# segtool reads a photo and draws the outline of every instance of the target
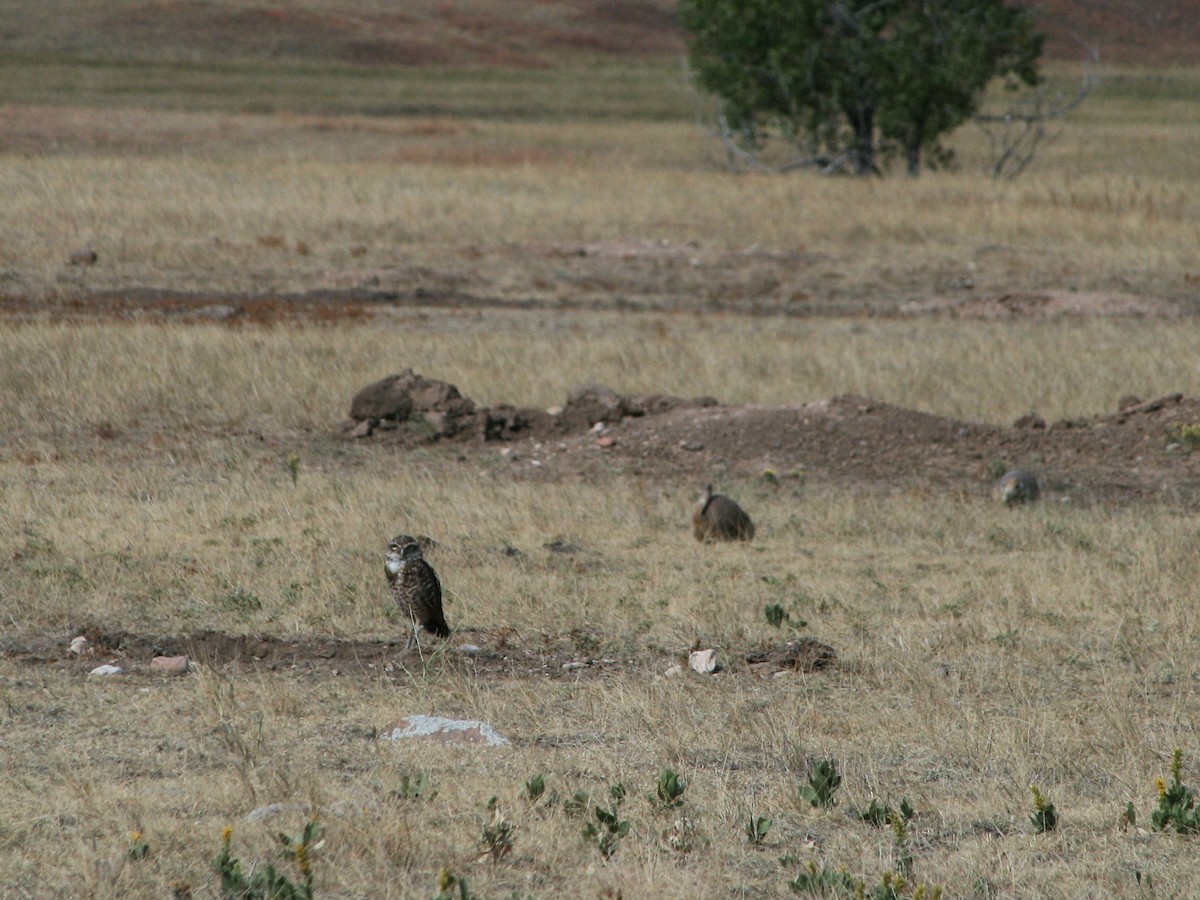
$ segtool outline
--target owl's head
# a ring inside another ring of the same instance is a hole
[[[390,540],[387,549],[387,568],[394,573],[398,571],[403,562],[422,558],[422,552],[419,544],[416,539],[408,535],[400,534]]]

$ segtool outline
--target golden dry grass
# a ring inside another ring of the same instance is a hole
[[[925,299],[969,280],[979,293],[1056,289],[1135,292],[1193,305],[1199,262],[1198,129],[1184,95],[1153,93],[1155,84],[1193,84],[1195,75],[1135,76],[1093,96],[1042,151],[1031,172],[1013,184],[987,178],[987,140],[970,126],[952,136],[963,165],[959,173],[928,173],[919,180],[733,176],[721,170],[719,147],[695,122],[630,120],[543,121],[195,113],[12,107],[4,112],[14,138],[0,168],[0,187],[8,201],[0,211],[0,272],[6,293],[39,296],[141,287],[209,292],[288,292],[356,287],[453,287],[489,297],[553,302],[585,292],[548,251],[594,241],[648,241],[709,251],[799,254],[799,270],[748,290],[770,303],[795,294],[854,303]],[[84,242],[97,248],[102,262],[85,273],[64,265],[68,253]],[[703,294],[686,283],[673,302],[685,309]],[[620,274],[632,264],[617,259],[611,269]]]
[[[1148,506],[1002,510],[972,499],[746,483],[729,486],[760,526],[752,546],[701,548],[688,535],[694,485],[622,477],[574,485],[514,483],[500,467],[340,443],[330,435],[357,387],[404,366],[456,383],[477,402],[553,405],[584,381],[747,403],[793,403],[853,391],[932,412],[1004,423],[1032,409],[1049,418],[1111,411],[1120,395],[1198,390],[1195,320],[986,322],[757,318],[696,312],[685,295],[674,315],[383,310],[355,325],[262,328],[132,322],[6,324],[0,331],[0,608],[8,645],[67,640],[83,621],[142,634],[200,630],[386,641],[400,632],[379,566],[383,539],[401,529],[435,536],[451,626],[484,635],[514,629],[513,642],[641,662],[602,678],[469,678],[431,668],[400,679],[318,669],[268,671],[207,664],[187,678],[88,679],[69,667],[2,657],[0,881],[7,896],[165,897],[182,881],[200,898],[219,895],[211,862],[227,824],[246,864],[278,863],[275,831],[297,832],[313,808],[328,829],[314,862],[319,897],[432,897],[443,866],[467,878],[478,896],[781,897],[805,860],[845,868],[873,882],[893,864],[890,837],[849,815],[875,798],[912,798],[914,875],[959,897],[1101,896],[1188,895],[1199,875],[1193,838],[1118,829],[1117,818],[1131,800],[1145,826],[1174,747],[1185,750],[1185,781],[1200,770],[1195,676],[1199,522],[1194,510]],[[545,245],[624,240],[805,253],[817,261],[809,288],[866,302],[879,295],[919,299],[968,274],[981,290],[1117,289],[1189,303],[1198,262],[1196,127],[1168,103],[1149,132],[1118,96],[1084,130],[1069,126],[1030,178],[1005,186],[968,172],[880,183],[730,176],[714,169],[712,145],[682,123],[523,123],[6,109],[15,147],[0,155],[0,288],[52,301],[146,286],[214,294],[338,288],[400,269],[405,279],[554,304],[570,288],[524,271],[557,265]],[[729,657],[780,636],[762,614],[774,602],[841,655],[837,670],[761,681],[735,675],[667,680],[657,673],[699,639]],[[380,743],[376,731],[412,712],[482,717],[515,739],[506,751],[450,751]],[[631,833],[607,864],[560,802],[581,787],[600,799],[616,781],[628,784]],[[644,799],[664,765],[690,780],[683,807],[698,833],[690,854],[671,849],[662,837],[674,819]],[[846,777],[835,809],[817,812],[796,798],[808,764],[832,757]],[[513,854],[497,866],[479,857],[490,796],[517,825]],[[1033,782],[1059,807],[1061,830],[1036,836],[1027,822]],[[748,847],[741,829],[751,812],[775,820],[764,850]],[[542,771],[559,804],[528,805],[521,784]],[[94,269],[65,268],[65,253],[88,240],[102,253]],[[406,800],[401,778],[426,773],[436,794]],[[981,163],[979,136],[961,135],[965,162]],[[554,537],[584,548],[565,558],[542,549]],[[292,804],[262,823],[245,817],[268,803]],[[135,828],[151,848],[144,861],[127,855]]]
[[[517,365],[537,318],[497,312],[476,320],[430,315],[419,340],[402,321],[292,329],[122,325],[26,325],[3,330],[4,384],[0,608],[11,639],[68,638],[86,620],[145,634],[217,628],[232,633],[389,639],[400,632],[379,569],[381,541],[398,529],[433,534],[453,628],[514,631],[513,641],[660,662],[596,680],[488,679],[415,672],[407,680],[308,670],[255,673],[210,665],[179,681],[138,674],[106,682],[50,667],[0,660],[5,705],[4,878],[14,895],[165,896],[176,881],[213,897],[221,828],[235,826],[234,851],[249,863],[278,862],[274,832],[298,833],[311,807],[328,827],[315,861],[319,896],[432,897],[443,865],[466,878],[477,895],[783,896],[800,866],[776,861],[787,853],[876,879],[892,865],[890,838],[849,815],[875,797],[917,805],[912,837],[916,879],[987,896],[1135,895],[1138,871],[1167,894],[1185,893],[1197,875],[1190,839],[1118,831],[1117,817],[1131,800],[1145,824],[1174,747],[1195,767],[1194,615],[1198,523],[1194,512],[1161,508],[1001,510],[977,501],[920,494],[881,496],[821,487],[732,486],[760,524],[753,546],[702,548],[689,535],[693,486],[624,478],[567,486],[512,483],[499,466],[447,467],[432,456],[346,447],[325,437],[360,384],[404,363],[458,382],[473,397],[557,402],[576,381],[652,379],[765,402],[806,399],[860,378],[906,405],[937,405],[935,383],[979,417],[1008,416],[1004,372],[1057,385],[1065,348],[1093,347],[1076,361],[1080,403],[1108,408],[1113,391],[1099,388],[1116,344],[1139,348],[1122,356],[1126,380],[1160,391],[1186,379],[1188,329],[1151,323],[993,324],[797,323],[770,342],[761,323],[728,318],[659,321],[669,346],[702,345],[700,356],[620,352],[655,317],[564,317],[537,348],[540,386]],[[761,614],[773,602],[839,650],[842,669],[759,682],[743,675],[669,681],[655,674],[699,639],[729,655],[779,636]],[[560,805],[530,807],[521,785],[539,771],[560,798],[625,782],[631,834],[607,864]],[[483,718],[516,740],[507,751],[439,751],[379,743],[373,734],[400,716],[419,712]],[[664,765],[690,780],[683,809],[698,830],[691,853],[673,851],[662,838],[675,819],[645,800]],[[795,796],[810,761],[833,757],[846,778],[834,810],[814,812]],[[491,795],[517,827],[514,852],[499,866],[478,858]],[[771,368],[745,364],[749,342],[764,356],[802,345],[818,358],[785,389]],[[1045,790],[1063,818],[1059,832],[1038,837],[1027,823],[1030,782]],[[775,820],[764,850],[747,846],[742,825],[751,812]],[[437,795],[405,800],[401,776],[425,772]],[[128,858],[129,832],[138,829],[152,849],[145,861]],[[540,546],[561,536],[584,551],[561,559]],[[939,379],[897,378],[914,364],[919,353]],[[264,822],[244,817],[268,803],[288,804]],[[293,452],[302,458],[295,485],[286,464]],[[527,554],[518,562],[499,552],[506,542]],[[94,434],[101,420],[121,436]]]

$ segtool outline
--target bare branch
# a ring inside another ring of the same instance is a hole
[[[1060,93],[1052,96],[1044,84],[1018,98],[1002,113],[977,113],[972,120],[984,131],[992,147],[992,177],[1012,180],[1019,176],[1033,161],[1039,149],[1057,139],[1059,131],[1049,132],[1046,123],[1064,117],[1079,106],[1099,84],[1099,50],[1074,36],[1087,52],[1079,85],[1072,96],[1066,98]]]

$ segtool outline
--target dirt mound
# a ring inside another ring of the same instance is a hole
[[[635,475],[703,485],[719,475],[775,481],[786,479],[887,490],[952,492],[986,496],[997,475],[1018,464],[1035,471],[1047,502],[1153,501],[1200,504],[1200,453],[1191,452],[1179,428],[1200,423],[1200,401],[1173,394],[1145,402],[1122,401],[1122,410],[1109,415],[1047,423],[1031,414],[1008,426],[964,421],[906,409],[865,397],[845,395],[813,403],[784,406],[730,406],[695,403],[615,419],[599,430],[578,428],[554,443],[510,442],[516,477],[556,480],[589,477],[616,469]]]
[[[622,395],[601,384],[574,389],[563,407],[544,411],[507,405],[480,410],[452,386],[405,371],[362,389],[351,404],[357,418],[339,426],[343,437],[403,447],[453,442],[463,459],[502,449],[516,477],[550,480],[592,477],[618,469],[631,474],[702,485],[724,476],[767,480],[793,479],[888,490],[955,492],[985,496],[998,475],[1018,465],[1030,470],[1043,487],[1045,499],[1058,501],[1151,500],[1181,503],[1200,503],[1200,456],[1180,429],[1200,423],[1200,401],[1173,394],[1147,401],[1124,397],[1116,414],[1047,423],[1032,413],[1009,426],[955,420],[853,395],[791,406],[726,406],[709,397],[688,399],[654,394]]]

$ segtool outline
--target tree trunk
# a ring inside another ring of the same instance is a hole
[[[854,142],[853,149],[855,169],[855,173],[860,176],[874,175],[877,171],[875,163],[874,126],[874,110],[869,108],[858,111],[860,113],[852,119],[854,126]]]
[[[905,148],[907,164],[907,174],[912,177],[918,177],[920,173],[921,163],[921,153],[919,144],[911,144]]]

